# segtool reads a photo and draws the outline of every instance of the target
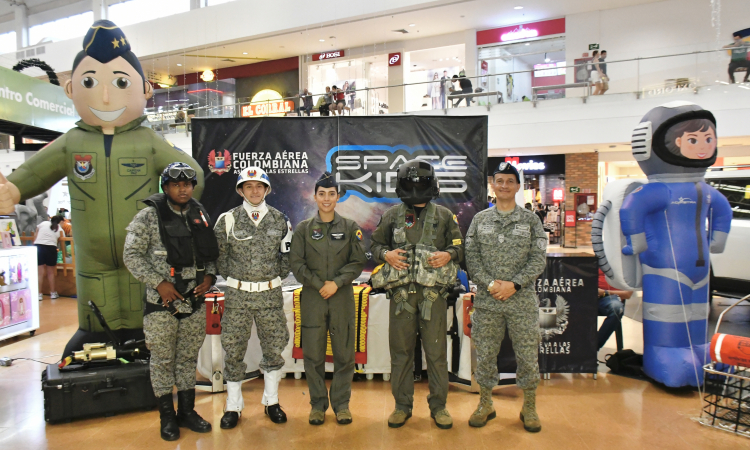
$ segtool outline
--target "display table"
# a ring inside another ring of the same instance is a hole
[[[597,295],[597,259],[589,254],[548,254],[546,269],[535,284],[540,302],[539,314],[540,330],[539,364],[541,373],[596,373],[597,365],[596,355]],[[384,294],[370,295],[367,343],[367,363],[356,365],[356,373],[373,374],[384,374],[384,379],[389,379],[390,370],[389,337],[389,301]],[[447,310],[447,342],[448,366],[453,383],[470,385],[475,364],[470,336],[465,331],[464,322],[469,315],[464,313],[464,307],[472,307],[460,298],[456,304],[456,315],[452,307]],[[198,372],[213,382],[206,384],[207,389],[216,392],[224,390],[222,376],[224,355],[218,335],[207,336],[198,357]],[[304,371],[303,359],[292,358],[294,331],[293,291],[296,286],[284,288],[284,306],[290,338],[289,342],[282,354],[285,360],[283,373],[294,373],[298,379]],[[502,384],[514,383],[516,366],[511,341],[506,334],[498,359],[498,369]],[[258,377],[262,352],[254,324],[245,359],[248,379]],[[326,362],[326,371],[333,372],[333,364]],[[421,367],[427,367],[424,359]]]
[[[37,247],[26,247],[0,249],[0,274],[5,285],[0,286],[0,341],[27,332],[33,335],[39,327],[38,280],[37,257]]]

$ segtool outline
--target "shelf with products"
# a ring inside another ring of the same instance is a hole
[[[29,246],[19,247],[0,249],[0,340],[2,340],[28,332],[32,334],[39,326],[38,276],[36,247]]]

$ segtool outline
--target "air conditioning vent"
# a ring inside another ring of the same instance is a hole
[[[44,46],[36,48],[36,54],[38,55],[45,54],[45,47]]]
[[[30,50],[26,50],[25,55],[26,53],[26,57],[35,56],[35,54],[36,54],[34,49],[28,49]]]

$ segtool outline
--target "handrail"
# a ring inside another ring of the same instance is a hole
[[[234,108],[250,105],[267,104],[278,101],[297,101],[307,96],[314,97],[319,97],[327,93],[308,93],[307,95],[299,93],[298,95],[283,97],[279,99],[250,102],[238,102],[226,105],[214,105],[195,107],[189,108],[193,111],[206,111],[215,109]],[[694,56],[728,51],[732,48],[719,48],[721,49],[702,50],[664,55],[649,56],[618,60],[610,60],[603,62],[609,66],[629,62],[638,62],[642,61],[685,56]],[[390,84],[381,86],[358,88],[345,91],[346,94],[357,93],[373,91],[384,89],[401,88],[409,86],[415,86],[426,85],[444,82],[441,80],[428,80],[419,82]],[[476,80],[482,78],[531,73],[541,69],[532,69],[526,70],[521,70],[469,76],[461,77],[471,80]],[[573,69],[582,67],[591,63],[585,62],[580,64],[574,64],[556,67],[558,69]],[[171,114],[177,111],[173,109],[168,111],[150,111],[147,109],[145,114],[152,115],[158,115]],[[471,96],[475,96],[488,95],[484,92],[472,93]],[[446,82],[453,83],[454,78],[449,78]],[[183,105],[183,111],[187,110]],[[546,88],[550,87],[540,87],[540,89]],[[509,58],[515,55],[508,55]]]

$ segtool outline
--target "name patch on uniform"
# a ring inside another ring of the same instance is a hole
[[[530,227],[531,226],[527,225],[516,224],[515,227],[512,232],[513,235],[521,236],[526,237],[530,237]]]
[[[331,233],[331,238],[334,240],[344,240],[345,238],[345,233]]]
[[[163,251],[157,250],[153,252],[154,255],[159,256],[167,256],[167,251]]]
[[[283,233],[279,230],[268,230],[267,235],[272,236],[281,236],[282,234]]]
[[[486,225],[481,225],[479,228],[479,232],[483,234],[490,234],[494,232],[494,228],[493,225],[489,224],[484,224]]]
[[[452,242],[453,245],[461,245],[462,241],[461,239],[453,239]]]
[[[119,176],[143,176],[147,174],[147,158],[121,158],[117,161],[119,162]]]
[[[312,239],[317,240],[318,240],[322,239],[324,235],[323,236],[322,229],[320,228],[314,228],[311,235]]]

